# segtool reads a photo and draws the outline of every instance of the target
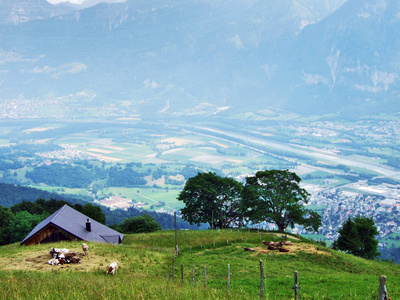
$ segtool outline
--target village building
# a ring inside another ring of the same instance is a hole
[[[62,207],[35,227],[24,239],[20,244],[26,246],[43,243],[48,243],[62,241],[83,241],[103,243],[122,244],[124,237],[124,235],[94,220],[90,220],[87,216],[68,206],[67,204]]]

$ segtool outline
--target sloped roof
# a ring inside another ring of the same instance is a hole
[[[123,243],[124,235],[98,222],[87,217],[87,216],[66,205],[65,205],[35,227],[24,239],[21,243],[22,244],[30,238],[50,224],[52,224],[60,228],[82,240],[93,242],[108,243],[116,243],[114,244]],[[86,231],[86,222],[88,218],[91,224],[91,231]]]

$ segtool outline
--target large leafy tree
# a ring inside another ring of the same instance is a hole
[[[207,173],[199,173],[195,176],[190,178],[186,183],[184,188],[179,194],[177,199],[184,202],[185,206],[181,211],[183,219],[192,224],[208,223],[211,228],[226,228],[239,223],[241,218],[239,209],[243,184],[231,178],[227,178],[221,177],[212,172]]]
[[[321,218],[317,213],[307,209],[303,206],[308,202],[309,193],[304,189],[299,186],[301,179],[294,173],[287,170],[268,170],[257,172],[255,176],[247,177],[243,192],[243,196],[241,208],[245,217],[254,222],[266,221],[274,223],[278,226],[278,230],[283,231],[289,226],[293,228],[296,223],[305,226],[307,229],[317,231],[321,223]]]
[[[365,217],[361,216],[357,216],[353,219],[350,217],[343,223],[341,228],[338,231],[339,235],[338,239],[334,241],[333,246],[334,249],[339,250],[358,256],[368,259],[373,259],[381,254],[378,251],[378,240],[374,237],[379,234],[379,233],[372,218]]]

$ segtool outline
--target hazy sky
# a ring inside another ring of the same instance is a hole
[[[46,0],[50,3],[53,4],[57,4],[63,2],[68,2],[76,4],[80,4],[84,2],[86,0]],[[124,2],[124,0],[99,0],[95,2],[109,2],[107,3],[116,2]],[[92,2],[94,2],[93,0]]]
[[[81,4],[84,0],[47,0],[49,3],[53,4],[57,4],[63,2],[69,2],[77,4]]]

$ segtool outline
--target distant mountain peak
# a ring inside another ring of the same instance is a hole
[[[0,3],[0,24],[9,24],[16,25],[28,22],[34,20],[38,20],[45,19],[60,15],[69,13],[73,11],[74,8],[63,5],[54,6],[45,0],[2,0]]]
[[[392,109],[400,94],[400,40],[395,38],[400,29],[400,2],[396,0],[233,0],[229,1],[215,0],[180,1],[172,0],[128,0],[122,3],[105,3],[82,9],[78,12],[54,18],[49,17],[59,5],[52,5],[43,0],[7,0],[0,3],[0,13],[6,11],[8,16],[17,16],[14,22],[20,24],[11,31],[8,25],[0,28],[2,44],[0,51],[0,99],[24,97],[28,99],[48,99],[49,94],[59,100],[84,90],[92,95],[81,101],[76,97],[67,102],[80,108],[71,107],[70,112],[90,111],[90,106],[101,105],[121,114],[173,115],[210,115],[254,109],[261,110],[267,107],[310,113],[350,111],[374,111],[378,109]],[[88,0],[81,5],[99,4],[99,0]],[[219,107],[230,107],[220,113]]]

